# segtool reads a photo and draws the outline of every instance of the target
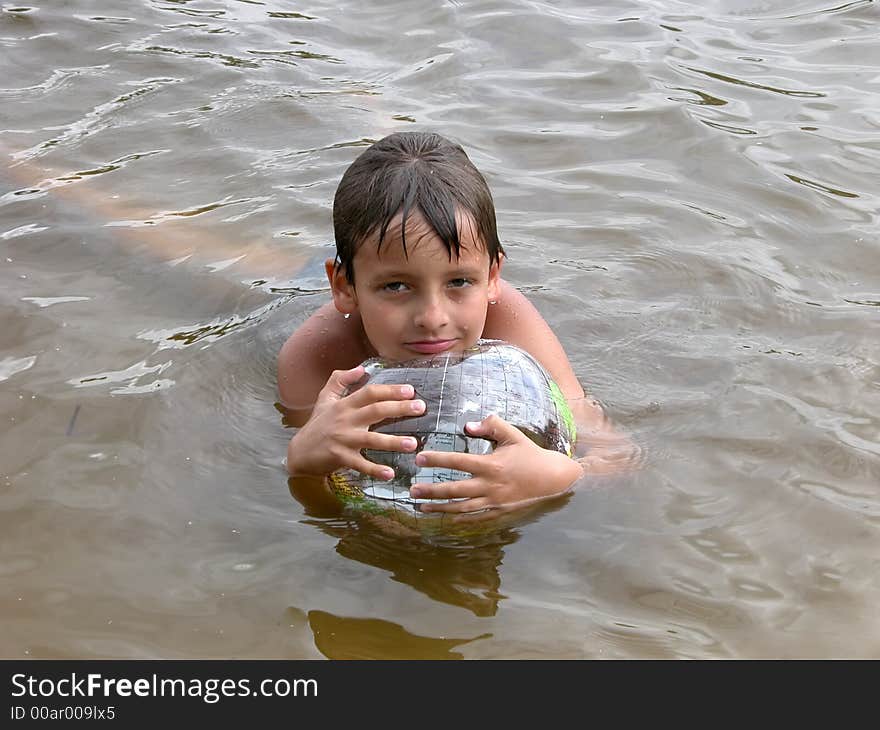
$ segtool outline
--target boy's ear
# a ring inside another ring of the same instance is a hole
[[[341,265],[337,265],[334,260],[329,258],[325,260],[325,271],[330,285],[335,307],[340,312],[344,314],[352,314],[357,308],[357,302],[356,293],[353,285],[348,281]]]
[[[501,280],[500,273],[503,261],[503,257],[501,257],[498,262],[493,262],[490,266],[488,277],[488,288],[487,292],[489,301],[493,303],[499,300],[501,289]]]

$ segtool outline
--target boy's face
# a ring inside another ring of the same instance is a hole
[[[459,352],[474,345],[483,333],[489,301],[497,299],[500,289],[499,264],[492,264],[469,215],[457,215],[461,253],[460,257],[450,259],[444,244],[417,210],[408,215],[406,227],[407,255],[403,252],[400,231],[400,215],[390,225],[380,250],[376,249],[378,234],[363,242],[353,258],[355,285],[348,283],[341,269],[328,268],[336,308],[343,313],[359,312],[365,334],[377,355],[391,360],[402,361],[444,352]]]

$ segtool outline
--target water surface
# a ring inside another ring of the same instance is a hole
[[[695,658],[880,656],[878,553],[880,518],[880,262],[877,239],[880,139],[878,5],[870,0],[573,2],[317,3],[218,0],[4,4],[0,10],[0,278],[0,619],[4,657],[158,657]],[[494,191],[509,280],[529,296],[558,333],[584,385],[644,450],[642,469],[614,480],[587,479],[571,497],[502,526],[480,541],[443,547],[384,533],[307,500],[281,463],[289,435],[275,408],[274,356],[287,335],[327,298],[320,262],[332,253],[331,202],[340,174],[366,145],[393,130],[436,130],[462,143]]]

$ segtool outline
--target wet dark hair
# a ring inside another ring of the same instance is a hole
[[[470,160],[462,147],[435,133],[419,132],[402,132],[389,135],[374,143],[356,158],[343,175],[334,197],[333,220],[337,252],[336,265],[342,267],[348,281],[354,283],[353,259],[360,245],[377,231],[380,249],[392,218],[402,212],[401,240],[406,255],[405,227],[408,216],[416,209],[445,245],[451,259],[460,256],[461,243],[455,217],[456,208],[471,215],[492,264],[498,262],[504,253],[497,232],[494,204],[486,181]]]

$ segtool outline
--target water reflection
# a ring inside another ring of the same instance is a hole
[[[464,659],[463,654],[452,650],[464,644],[491,637],[491,634],[484,634],[471,638],[436,638],[412,634],[396,623],[380,619],[343,617],[315,609],[307,614],[316,646],[327,659],[426,659],[433,660]]]
[[[288,480],[291,494],[302,503],[311,518],[304,521],[337,539],[336,552],[342,556],[389,572],[392,580],[406,584],[435,600],[464,608],[481,617],[494,616],[503,597],[500,591],[501,579],[499,570],[504,554],[504,547],[518,540],[518,532],[505,521],[491,524],[476,535],[462,536],[451,535],[441,544],[426,541],[422,536],[405,526],[377,515],[343,513],[341,505],[326,491],[319,479],[298,477]]]
[[[406,526],[382,516],[347,512],[323,486],[320,479],[304,477],[290,477],[288,484],[292,496],[303,505],[309,518],[303,521],[338,539],[336,550],[339,555],[387,571],[393,581],[406,584],[434,600],[467,609],[480,618],[494,616],[504,595],[501,591],[501,569],[506,547],[520,538],[518,527],[548,511],[560,508],[568,499],[554,500],[528,509],[509,512],[479,524],[476,530],[471,523],[467,533],[450,532],[439,537],[433,533],[429,539]]]

